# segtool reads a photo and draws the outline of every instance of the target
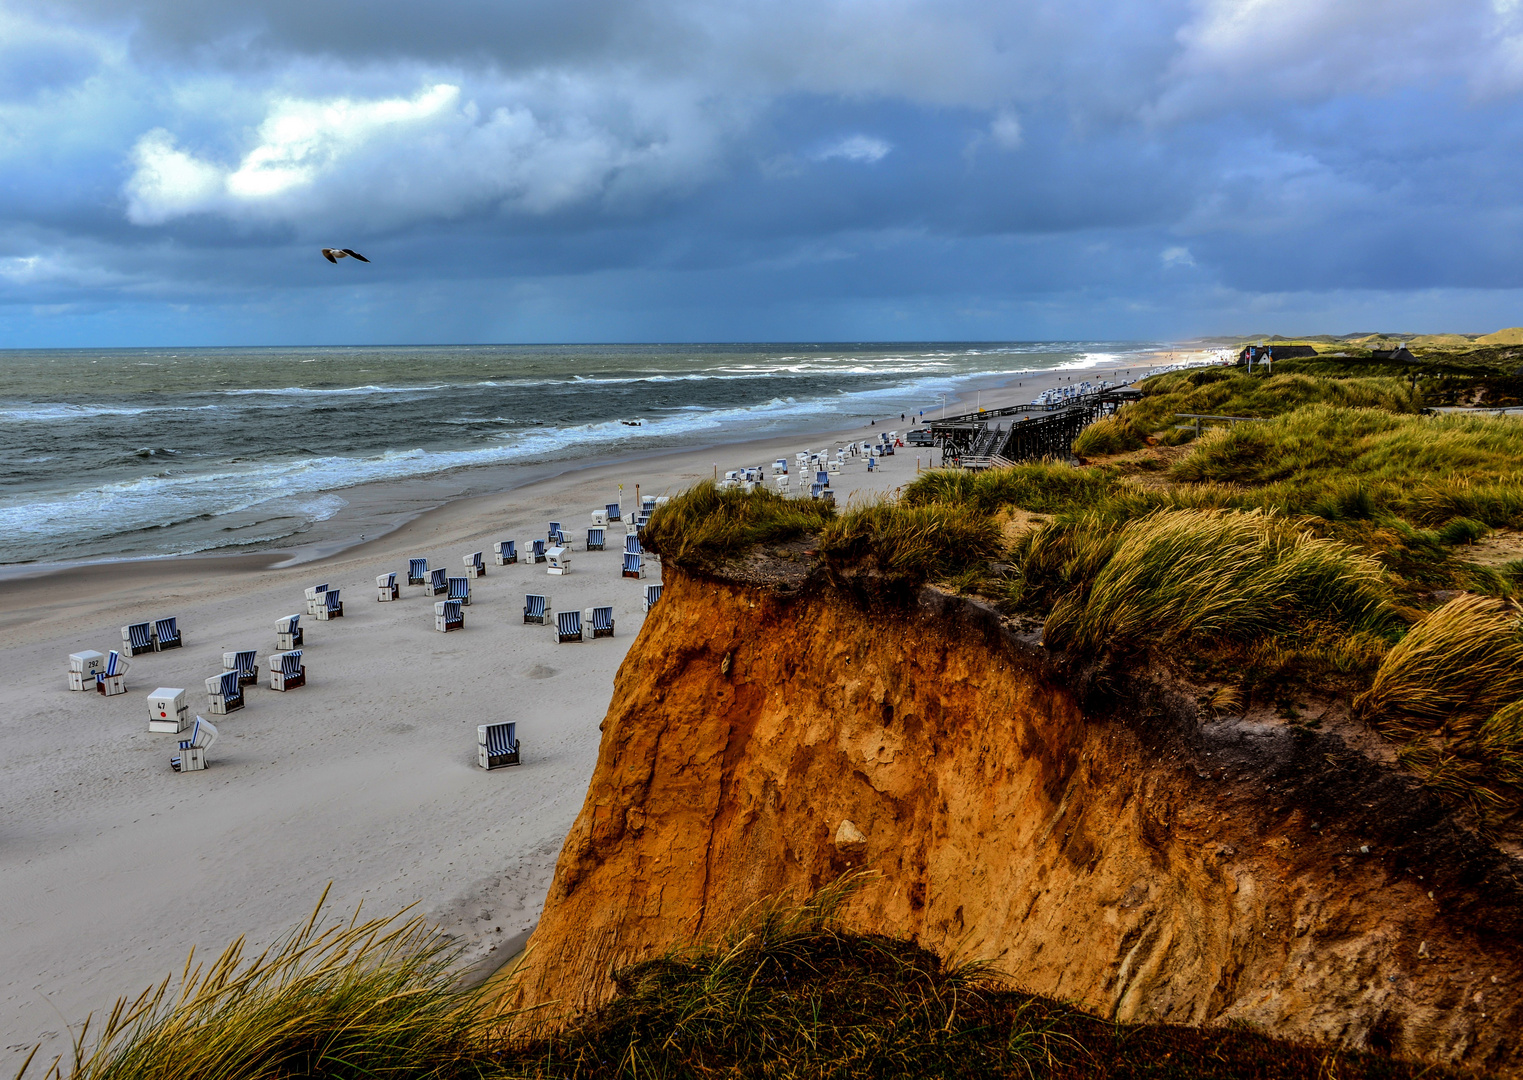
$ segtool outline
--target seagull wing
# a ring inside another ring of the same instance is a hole
[[[324,248],[321,252],[324,257],[331,263],[335,263],[336,265],[337,260],[332,253],[330,249]]]
[[[344,253],[345,254],[362,262],[369,262],[369,260],[351,249],[343,249]]]

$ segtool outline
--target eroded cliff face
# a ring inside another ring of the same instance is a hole
[[[722,928],[758,897],[790,889],[801,893],[858,866],[882,872],[849,903],[847,926],[911,938],[946,955],[989,959],[1018,985],[1121,1019],[1203,1024],[1245,1021],[1274,1033],[1523,1074],[1523,896],[1517,863],[1455,826],[1442,806],[1406,779],[1350,750],[1337,736],[1231,719],[1201,722],[1191,705],[1141,682],[1079,697],[1037,646],[1016,636],[989,610],[924,589],[911,609],[877,613],[829,589],[798,597],[692,577],[668,565],[665,594],[621,668],[587,802],[567,839],[514,1001],[580,1009],[608,995],[612,969]]]

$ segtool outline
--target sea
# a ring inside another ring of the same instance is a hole
[[[939,409],[941,400],[1027,372],[1085,367],[1151,350],[1146,342],[1009,343],[235,348],[0,350],[0,564],[46,563],[299,546],[315,525],[341,514],[356,486],[391,481],[423,482],[485,468],[517,465],[567,468],[653,452],[832,428]]]

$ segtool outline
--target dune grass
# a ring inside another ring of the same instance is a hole
[[[820,552],[829,567],[859,578],[864,574],[887,582],[910,586],[956,574],[986,562],[1002,553],[1004,539],[995,518],[963,503],[932,503],[924,505],[883,502],[849,510],[825,526],[819,537]]]
[[[676,496],[654,511],[642,535],[642,544],[647,549],[675,561],[720,560],[742,554],[759,544],[782,542],[817,532],[836,517],[833,506],[816,500],[792,499],[764,490],[748,493],[734,489],[721,490],[711,481],[704,481]]]
[[[1047,525],[1031,534],[1019,550],[1025,588],[1049,582],[1065,587],[1052,605],[1043,630],[1049,647],[1097,650],[1132,647],[1145,642],[1160,646],[1192,641],[1247,641],[1314,618],[1356,631],[1390,623],[1390,592],[1378,562],[1335,541],[1317,538],[1271,513],[1189,509],[1156,512],[1112,530],[1095,517]]]
[[[1383,731],[1400,736],[1431,733],[1467,737],[1504,705],[1523,697],[1523,633],[1516,610],[1510,603],[1490,597],[1464,594],[1425,615],[1385,657],[1369,689],[1354,700],[1355,713],[1371,718]]]
[[[195,965],[193,953],[172,995],[168,979],[131,1000],[121,998],[97,1031],[88,1024],[78,1035],[72,1060],[55,1062],[46,1070],[45,1080],[247,1080],[283,1077],[453,1078],[480,1075],[478,1065],[487,1028],[473,1008],[471,995],[459,989],[452,948],[418,916],[321,925],[322,903],[306,924],[270,950],[246,959],[241,938],[207,966]]]

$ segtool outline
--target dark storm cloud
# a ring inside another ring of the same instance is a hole
[[[286,332],[426,339],[440,332],[584,337],[799,336],[792,327],[873,336],[1024,336],[1087,324],[1095,337],[1233,329],[1270,312],[1328,323],[1422,310],[1507,323],[1523,276],[1516,268],[1523,9],[1513,0],[1076,0],[889,0],[438,3],[0,0],[0,327],[36,340],[98,335],[108,313],[123,333],[249,334],[251,311],[286,310]],[[312,255],[319,243],[379,252],[371,267],[331,267]],[[343,295],[349,321],[303,317]]]

